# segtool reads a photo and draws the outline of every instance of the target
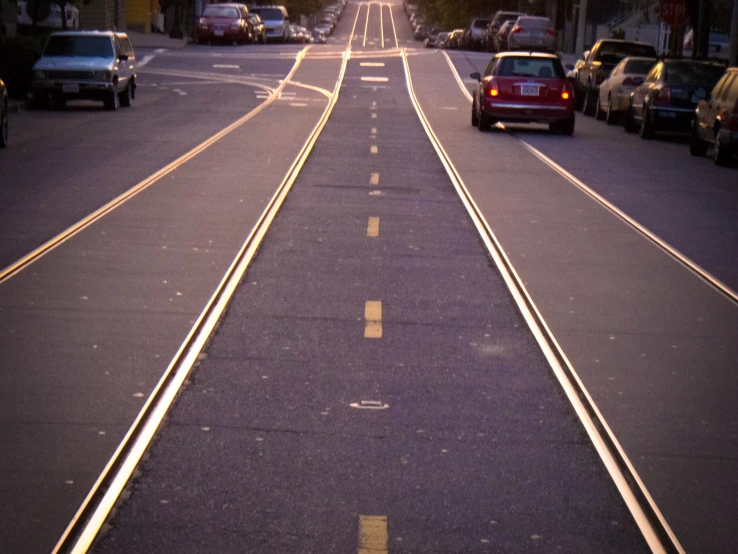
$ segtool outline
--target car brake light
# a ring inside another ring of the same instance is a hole
[[[570,83],[568,81],[563,88],[561,94],[561,99],[565,100],[569,100],[572,96],[573,90]]]
[[[496,83],[494,79],[491,79],[485,86],[485,96],[490,97],[497,97],[499,94],[499,90]]]
[[[521,27],[515,26],[512,30],[511,32],[514,33],[520,33],[524,31],[525,30]]]
[[[555,36],[555,30],[553,29],[547,29],[545,32],[547,36]]]
[[[656,99],[656,104],[660,105],[671,106],[671,92],[670,87],[664,86],[659,92]]]

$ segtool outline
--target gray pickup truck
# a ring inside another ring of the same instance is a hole
[[[640,42],[612,39],[603,39],[596,42],[592,49],[584,52],[583,57],[575,64],[573,84],[575,91],[576,108],[583,111],[585,115],[593,115],[596,109],[600,83],[606,79],[614,67],[624,58],[628,56],[648,57],[657,58],[656,50],[651,44]]]

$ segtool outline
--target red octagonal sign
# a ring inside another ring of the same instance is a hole
[[[687,23],[688,19],[688,14],[685,0],[660,0],[660,16],[664,23],[670,26],[681,26]]]

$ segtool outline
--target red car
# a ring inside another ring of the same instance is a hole
[[[548,123],[550,131],[568,135],[573,135],[575,122],[573,91],[571,84],[567,81],[562,64],[557,55],[542,53],[506,52],[496,54],[487,67],[483,76],[475,72],[470,76],[480,82],[474,89],[471,123],[482,131],[488,131],[496,122]]]
[[[252,31],[247,18],[248,10],[243,4],[229,3],[222,4],[210,4],[205,7],[196,29],[197,43],[208,43],[218,41],[243,44],[253,41]]]

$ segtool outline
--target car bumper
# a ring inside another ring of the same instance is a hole
[[[482,105],[482,111],[488,116],[498,121],[519,122],[548,122],[567,119],[572,117],[574,113],[573,105],[549,105],[523,104],[512,102],[503,102],[499,103]]]
[[[666,130],[678,132],[690,132],[692,122],[695,116],[694,109],[683,108],[655,107],[651,109],[651,117],[653,125],[660,130]]]
[[[114,90],[114,83],[107,81],[84,81],[50,80],[35,80],[32,84],[32,88],[34,92],[58,95],[68,98],[93,99],[104,97]]]
[[[555,39],[538,39],[526,40],[516,39],[512,37],[508,37],[508,47],[512,50],[519,50],[540,51],[553,52],[556,48]]]
[[[198,40],[233,40],[247,36],[247,31],[244,29],[225,29],[219,30],[198,28],[196,32]]]

